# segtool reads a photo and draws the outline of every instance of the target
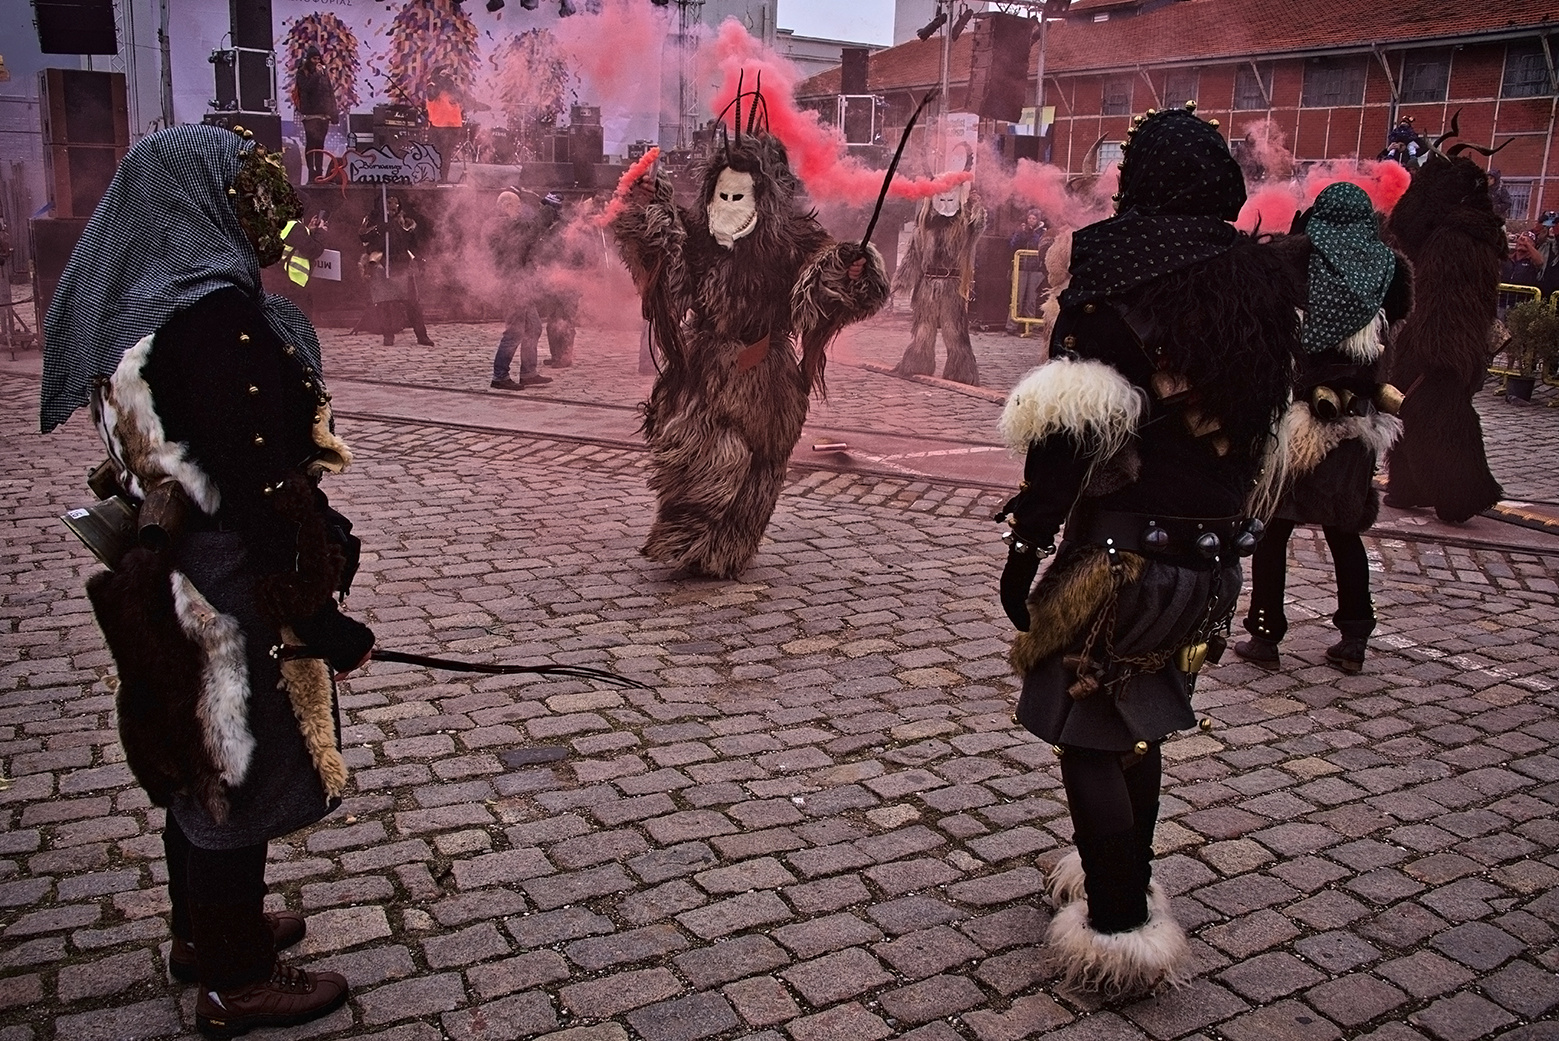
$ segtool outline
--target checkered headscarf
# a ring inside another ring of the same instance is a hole
[[[234,286],[260,299],[270,328],[320,372],[320,345],[310,321],[288,300],[262,291],[258,257],[241,227],[228,191],[252,143],[223,128],[190,124],[163,130],[143,138],[125,156],[69,259],[45,319],[44,366],[40,405],[41,431],[48,432],[66,420],[75,409],[87,403],[94,378],[112,375],[127,349],[211,292]]]

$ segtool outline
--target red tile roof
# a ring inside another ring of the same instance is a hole
[[[1559,0],[1376,0],[1178,0],[1141,13],[1112,10],[1108,21],[1096,22],[1086,14],[1102,5],[1086,0],[1076,16],[1051,23],[1047,31],[1047,75],[1166,64],[1237,60],[1368,47],[1374,44],[1390,46],[1483,36],[1499,37],[1534,30],[1559,31]],[[937,35],[926,41],[915,40],[871,55],[867,86],[874,92],[932,85],[940,80],[941,39]],[[966,30],[952,45],[950,83],[966,81],[975,32]],[[797,95],[806,97],[837,93],[839,74],[835,68],[799,84]],[[1029,69],[1034,70],[1038,46],[1031,50]]]

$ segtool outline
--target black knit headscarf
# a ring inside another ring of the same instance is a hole
[[[87,401],[94,378],[111,376],[128,349],[209,293],[235,286],[257,299],[271,328],[318,372],[321,352],[312,324],[289,300],[261,290],[259,258],[240,224],[235,197],[228,194],[254,143],[218,126],[188,125],[165,129],[144,137],[126,154],[71,255],[46,316],[40,419],[43,432],[51,431]]]
[[[1077,230],[1072,239],[1071,283],[1060,298],[1063,306],[1114,296],[1232,249],[1238,234],[1232,224],[1246,198],[1243,175],[1216,127],[1198,118],[1190,107],[1151,114],[1139,120],[1131,133],[1120,168],[1117,215]]]

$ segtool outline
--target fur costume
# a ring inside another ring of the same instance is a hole
[[[887,287],[881,255],[868,245],[861,277],[850,279],[847,269],[862,256],[853,243],[835,243],[806,209],[781,141],[761,130],[725,142],[705,164],[699,206],[689,208],[674,204],[670,181],[658,176],[649,192],[642,181],[611,227],[640,292],[662,367],[644,411],[644,429],[651,452],[650,486],[658,496],[658,511],[641,554],[698,575],[737,577],[753,559],[778,499],[791,452],[800,436],[812,389],[822,392],[827,345],[842,327],[874,314],[886,301]],[[726,247],[711,232],[709,208],[716,196],[746,193],[716,191],[726,170],[751,176],[755,221]],[[800,341],[799,363],[792,342]]]
[[[1481,425],[1471,400],[1485,379],[1489,356],[1489,330],[1495,319],[1500,264],[1507,250],[1501,222],[1494,212],[1486,172],[1453,149],[1450,154],[1430,151],[1390,216],[1387,227],[1394,246],[1412,262],[1414,307],[1391,346],[1390,381],[1404,392],[1402,436],[1391,453],[1387,504],[1403,508],[1431,506],[1442,520],[1459,524],[1497,503],[1503,494],[1486,461]]]
[[[1162,738],[1196,724],[1190,700],[1196,666],[1227,628],[1241,583],[1237,557],[1255,542],[1241,510],[1268,458],[1298,356],[1303,257],[1291,242],[1251,240],[1228,225],[1244,200],[1243,180],[1221,137],[1189,107],[1136,121],[1116,216],[1072,234],[1070,279],[1051,335],[1050,358],[1011,391],[1000,425],[1010,449],[1025,453],[1024,484],[999,515],[1012,527],[1001,601],[1018,632],[1010,660],[1023,679],[1015,721],[1058,749],[1078,856],[1062,859],[1050,887],[1061,906],[1049,932],[1050,953],[1066,983],[1115,997],[1182,982],[1189,949],[1164,895],[1151,881],[1152,838],[1158,815]],[[1040,558],[1052,552],[1054,559],[1036,586]],[[1065,540],[1052,546],[1064,522]]]
[[[933,209],[933,198],[924,200],[918,210],[915,234],[894,279],[894,290],[910,292],[913,320],[910,343],[895,370],[900,373],[929,375],[935,373],[935,345],[939,330],[946,350],[943,379],[979,386],[978,367],[970,341],[968,311],[973,285],[975,251],[987,221],[987,212],[976,195],[970,191],[953,216],[945,216]]]

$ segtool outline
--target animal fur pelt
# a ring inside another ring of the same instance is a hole
[[[998,423],[1003,441],[1013,453],[1026,451],[1029,445],[1062,430],[1071,435],[1094,459],[1111,459],[1131,438],[1146,409],[1145,394],[1116,369],[1102,362],[1084,359],[1056,358],[1026,374],[1010,393]]]
[[[1379,495],[1372,480],[1377,465],[1400,435],[1402,424],[1397,417],[1377,412],[1327,421],[1317,419],[1307,401],[1291,403],[1278,432],[1286,450],[1280,489],[1263,485],[1261,491],[1279,491],[1279,496],[1252,504],[1252,513],[1259,516],[1278,515],[1301,523],[1318,524],[1349,531],[1362,531],[1373,525],[1378,515]]]
[[[1113,574],[1101,547],[1080,546],[1055,559],[1030,594],[1028,601],[1030,628],[1016,637],[1009,654],[1009,661],[1017,675],[1024,676],[1047,657],[1064,650],[1074,643],[1122,585],[1139,580],[1146,569],[1146,560],[1134,553],[1122,553],[1120,574]]]
[[[1163,986],[1178,987],[1186,983],[1192,955],[1184,931],[1173,917],[1169,897],[1156,882],[1148,884],[1150,917],[1147,922],[1135,929],[1119,933],[1099,933],[1089,924],[1087,896],[1081,894],[1061,908],[1052,920],[1047,935],[1050,963],[1061,976],[1063,985],[1072,989],[1098,991],[1109,1000],[1150,993]]]
[[[972,193],[953,217],[946,217],[933,211],[931,198],[922,202],[917,217],[917,229],[902,263],[895,273],[894,289],[910,292],[913,321],[910,344],[895,370],[901,373],[930,375],[935,372],[935,341],[940,330],[946,351],[943,379],[978,386],[978,368],[968,332],[968,306],[972,290],[975,248],[987,221],[987,211]]]
[[[868,245],[862,276],[849,280],[848,269],[859,256],[853,243],[836,244],[801,203],[800,190],[780,140],[759,131],[723,145],[706,163],[699,206],[687,209],[674,204],[670,182],[660,177],[648,191],[637,188],[610,227],[643,298],[645,314],[664,364],[644,410],[644,429],[651,453],[650,486],[658,496],[658,513],[641,553],[703,576],[735,577],[752,561],[776,504],[790,453],[800,436],[813,388],[823,391],[827,343],[843,326],[874,314],[888,298],[882,257]],[[710,234],[706,209],[720,171],[726,167],[753,175],[758,219],[754,230],[725,249]]]
[[[1070,282],[1070,268],[1072,241],[1072,233],[1070,229],[1058,233],[1045,256],[1048,290],[1040,309],[1044,329],[1053,329],[1060,310],[1060,295]]]
[[[199,801],[216,822],[227,816],[226,787],[242,783],[255,745],[247,724],[248,681],[244,641],[235,621],[217,612],[163,556],[138,546],[128,552],[114,571],[95,574],[87,583],[87,592],[119,673],[116,703],[121,741],[129,768],[155,805],[167,806],[175,793],[186,792]]]
[[[1506,250],[1501,222],[1494,213],[1486,173],[1469,159],[1431,153],[1390,215],[1387,228],[1395,246],[1412,264],[1414,306],[1390,348],[1390,380],[1407,395],[1402,409],[1403,433],[1391,456],[1388,503],[1395,506],[1433,506],[1439,518],[1457,524],[1494,505],[1503,493],[1487,467],[1480,424],[1470,401],[1486,377],[1489,330],[1495,318],[1500,263]]]
[[[336,711],[334,683],[327,662],[316,658],[285,659],[280,663],[281,685],[287,692],[304,741],[328,799],[336,799],[343,793],[348,779],[348,771],[339,747],[339,719]],[[303,643],[291,629],[283,627],[280,632],[282,643],[289,646]]]

